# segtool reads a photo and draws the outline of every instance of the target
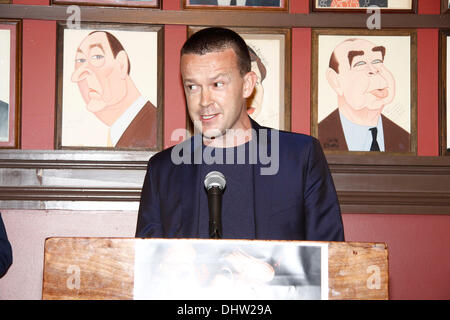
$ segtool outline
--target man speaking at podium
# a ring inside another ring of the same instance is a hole
[[[181,50],[181,73],[189,114],[197,134],[182,143],[158,153],[150,159],[142,191],[137,223],[136,236],[148,238],[210,238],[211,219],[215,219],[210,212],[210,201],[205,185],[205,177],[212,172],[218,172],[227,185],[220,187],[222,193],[219,220],[213,222],[220,225],[220,238],[235,239],[300,240],[323,241],[345,241],[339,205],[335,189],[327,163],[319,142],[314,138],[306,135],[280,131],[260,126],[247,115],[246,98],[251,96],[258,76],[251,70],[250,56],[245,41],[235,32],[222,28],[208,28],[197,32],[188,39]]]

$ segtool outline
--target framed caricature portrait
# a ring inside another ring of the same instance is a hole
[[[81,29],[71,29],[62,23],[58,25],[57,66],[57,103],[56,148],[95,148],[160,150],[162,146],[162,60],[162,26],[115,24],[81,24]]]
[[[439,106],[440,110],[439,115],[440,131],[439,129],[440,145],[440,151],[441,155],[450,156],[450,90],[449,86],[450,80],[450,30],[440,30],[440,50],[439,75],[440,79],[439,88],[439,98],[440,96]]]
[[[21,26],[20,21],[12,20],[0,20],[0,148],[19,148],[20,142],[19,136],[20,130],[20,76],[19,71],[21,62],[20,61]]]
[[[346,29],[314,29],[312,35],[312,82],[311,129],[313,136],[318,138],[325,152],[334,153],[359,152],[377,152],[375,154],[417,154],[417,119],[416,32],[408,30],[389,30],[377,31]]]
[[[366,11],[369,7],[374,6],[378,7],[381,11],[386,12],[404,12],[411,13],[416,12],[417,6],[417,0],[311,0],[311,11],[317,11],[340,12],[345,11],[349,12],[362,11]]]
[[[449,14],[450,12],[450,0],[441,0],[441,13],[444,14]]]
[[[52,4],[59,4],[64,5],[75,4],[84,5],[105,6],[111,6],[134,7],[160,8],[160,4],[161,0],[52,0]]]
[[[289,0],[183,0],[183,9],[199,9],[206,10],[204,9],[235,10],[252,10],[275,11],[288,11],[288,6]]]
[[[283,130],[291,130],[290,78],[291,62],[290,51],[290,29],[285,29],[259,28],[255,29],[251,28],[232,28],[235,32],[239,33],[246,42],[248,46],[252,63],[252,70],[258,75],[258,80],[252,95],[247,101],[247,111],[250,117],[261,125]],[[189,27],[188,32],[188,37],[203,27]],[[189,130],[193,127],[189,120],[188,125]]]

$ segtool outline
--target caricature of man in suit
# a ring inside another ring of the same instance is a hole
[[[387,0],[326,0],[324,1],[319,1],[319,7],[329,7],[336,8],[334,7],[343,8],[354,8],[375,6],[382,7],[386,8],[388,5]]]
[[[8,141],[9,125],[9,104],[5,102],[0,100],[0,141]]]
[[[235,5],[238,6],[258,6],[279,7],[280,5],[280,0],[225,0],[190,0],[189,4],[194,5],[206,5],[231,6]]]
[[[151,148],[156,146],[157,126],[157,114],[155,106],[143,98],[130,76],[130,61],[128,55],[122,45],[115,36],[105,31],[93,31],[81,43],[77,49],[75,67],[71,80],[77,83],[88,110],[109,127],[110,131],[106,145],[110,147],[123,148]]]
[[[360,39],[348,39],[338,45],[331,55],[329,67],[325,73],[329,84],[336,93],[338,108],[318,124],[318,130],[319,140],[325,150],[406,152],[410,150],[410,134],[392,121],[382,114],[384,107],[393,101],[396,89],[394,76],[383,63],[386,52],[385,47],[376,45],[368,40]]]

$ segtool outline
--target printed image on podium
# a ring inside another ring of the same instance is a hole
[[[327,247],[323,244],[317,244],[262,241],[245,241],[229,240],[225,241],[203,240],[185,240],[181,241],[159,240],[155,242],[137,242],[135,249],[134,299],[297,299],[326,299],[328,294],[327,277]]]

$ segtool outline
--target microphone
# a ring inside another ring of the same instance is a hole
[[[207,191],[208,195],[209,217],[209,237],[212,239],[221,239],[222,237],[221,211],[222,205],[222,196],[226,183],[225,177],[221,172],[215,171],[210,171],[206,176],[204,180],[204,185]]]

